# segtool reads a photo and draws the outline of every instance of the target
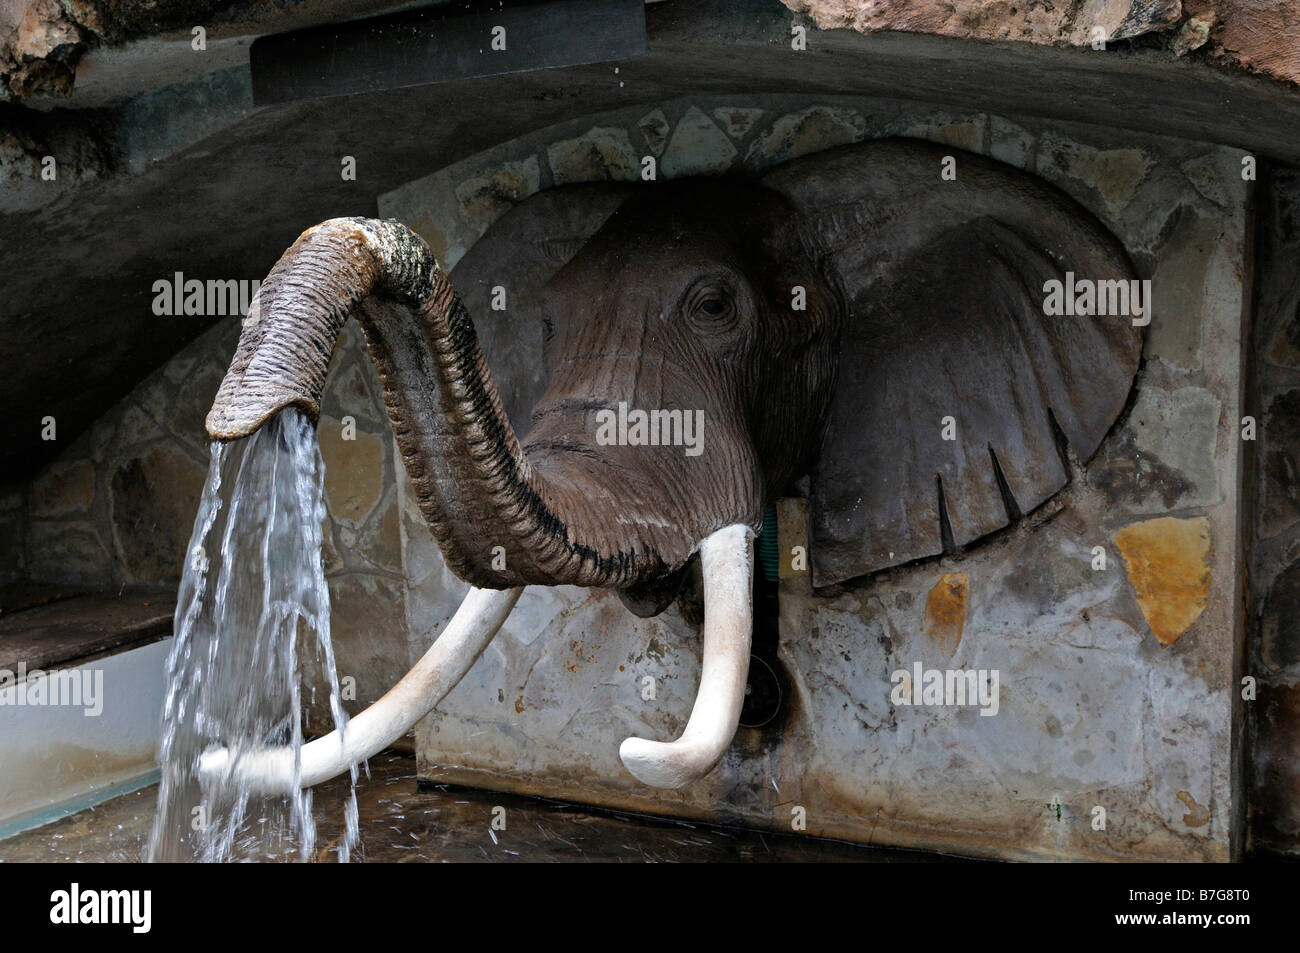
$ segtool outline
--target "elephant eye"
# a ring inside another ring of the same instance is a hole
[[[711,331],[721,330],[731,325],[735,310],[734,299],[727,289],[713,285],[699,288],[690,296],[688,313],[697,325]]]

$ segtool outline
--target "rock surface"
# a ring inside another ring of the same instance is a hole
[[[1204,48],[1214,64],[1245,69],[1292,82],[1300,82],[1300,5],[1292,0],[1048,0],[1042,3],[1016,5],[964,0],[949,3],[935,0],[781,0],[790,10],[808,15],[819,29],[851,29],[863,33],[894,31],[923,33],[967,39],[997,40],[1093,48],[1099,37],[1108,42],[1168,32],[1170,50],[1179,57]]]
[[[56,0],[37,0],[31,3],[8,1],[1,10],[6,18],[14,17],[8,26],[0,20],[0,100],[23,99],[37,91],[59,96],[70,96],[74,83],[76,66],[87,47],[86,36]]]
[[[1023,41],[1046,44],[1066,43],[1080,46],[1090,44],[1094,37],[1093,29],[1101,26],[1108,40],[1123,39],[1162,29],[1177,23],[1181,14],[1180,0],[1049,0],[1045,3],[1016,5],[963,0],[948,4],[926,0],[781,0],[794,11],[808,13],[819,28],[850,28],[865,33],[885,31],[921,32],[964,38]]]

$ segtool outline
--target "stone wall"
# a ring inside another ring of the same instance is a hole
[[[631,734],[670,740],[685,724],[699,679],[699,628],[676,606],[650,621],[632,618],[610,592],[530,588],[485,656],[417,733],[423,773],[433,778],[681,816],[708,817],[789,831],[794,808],[804,808],[808,833],[1004,857],[1228,859],[1239,836],[1235,670],[1242,630],[1238,515],[1241,455],[1242,324],[1248,298],[1247,216],[1250,188],[1235,150],[1087,127],[926,109],[902,102],[731,96],[696,98],[572,120],[465,160],[380,198],[381,213],[413,224],[450,265],[515,201],[556,183],[639,177],[641,157],[653,154],[664,177],[761,168],[819,149],[886,135],[916,136],[986,154],[1052,181],[1092,210],[1125,244],[1141,276],[1153,280],[1155,308],[1132,405],[1090,463],[1076,468],[1070,488],[1023,525],[968,553],[891,571],[854,585],[814,595],[805,573],[781,582],[779,661],[792,692],[768,729],[743,729],[717,771],[681,792],[654,792],[630,779],[616,758],[618,743]],[[466,588],[447,572],[402,483],[402,522],[412,660],[435,638]],[[919,661],[930,667],[998,669],[1002,674],[1001,710],[988,719],[971,710],[904,708],[890,705],[890,674]],[[516,424],[540,384],[534,358],[540,332],[488,312],[475,317]],[[798,500],[784,503],[782,551],[801,539]],[[1106,554],[1106,569],[1094,569],[1095,546]],[[658,689],[651,700],[643,696],[647,676]]]
[[[12,530],[17,539],[10,558],[30,579],[116,590],[124,586],[176,587],[207,470],[209,446],[203,422],[234,351],[240,321],[231,317],[204,334],[144,381],[42,470],[25,491],[13,491],[0,500],[0,534]],[[356,698],[344,703],[352,713],[382,695],[406,670],[402,570],[395,487],[403,466],[397,459],[374,368],[355,325],[349,323],[336,350],[322,404],[319,438],[326,469],[325,565],[333,603],[332,626],[339,674],[356,678]]]

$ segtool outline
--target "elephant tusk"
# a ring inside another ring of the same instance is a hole
[[[742,708],[750,655],[752,628],[753,530],[742,524],[735,524],[714,532],[700,544],[705,594],[704,644],[700,687],[686,729],[677,741],[667,743],[632,737],[623,741],[619,756],[630,773],[643,782],[656,788],[678,788],[707,774],[719,762],[735,734]]]
[[[302,746],[298,786],[309,787],[336,776],[389,746],[429,713],[465,676],[508,617],[524,587],[503,590],[471,589],[445,630],[412,669],[380,699],[347,723],[342,734],[338,730]],[[198,771],[203,785],[236,777],[242,786],[255,793],[288,793],[294,789],[294,751],[289,747],[259,749],[232,757],[227,748],[208,749],[200,758]]]

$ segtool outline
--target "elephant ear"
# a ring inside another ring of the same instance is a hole
[[[533,195],[504,213],[462,257],[450,274],[451,281],[475,321],[475,328],[487,361],[500,388],[503,408],[517,433],[527,432],[531,410],[545,390],[546,378],[542,361],[542,289],[551,276],[568,262],[633,190],[630,185],[611,183],[563,185]],[[493,309],[503,300],[504,308]]]
[[[1129,316],[1047,316],[1045,283],[1053,279],[1132,280],[1135,273],[1121,245],[1084,208],[1048,184],[980,156],[910,140],[886,140],[823,152],[776,168],[763,183],[785,194],[800,209],[802,240],[842,295],[845,306],[837,379],[820,456],[810,477],[810,540],[814,586],[824,586],[967,546],[1037,508],[1068,483],[1066,447],[1082,461],[1090,458],[1125,406],[1140,359],[1141,333]],[[956,157],[956,180],[939,177],[945,155]]]

